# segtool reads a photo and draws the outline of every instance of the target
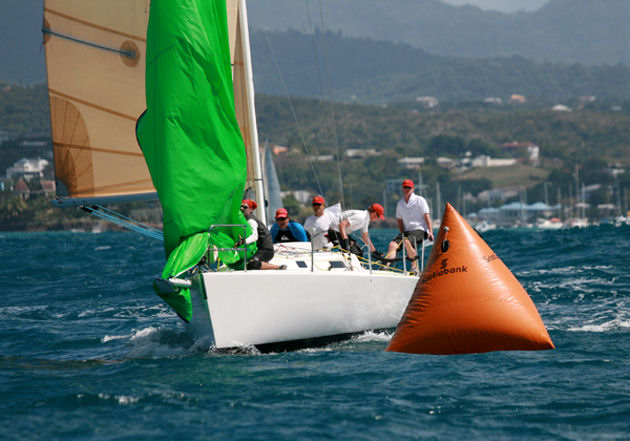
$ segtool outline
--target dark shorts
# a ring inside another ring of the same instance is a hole
[[[419,244],[429,236],[425,231],[421,230],[415,230],[409,231],[404,233],[404,235],[413,245],[415,237],[415,244]],[[401,240],[402,242],[403,233],[399,233],[393,240],[393,241],[398,243],[398,247],[400,248]]]
[[[273,258],[274,254],[273,250],[263,249],[259,249],[249,260],[247,264],[247,269],[254,269],[252,270],[260,269],[263,261],[268,262]]]

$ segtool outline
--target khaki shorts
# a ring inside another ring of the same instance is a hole
[[[405,238],[406,238],[414,245],[414,237],[415,239],[415,245],[419,244],[429,236],[425,231],[421,230],[415,230],[409,231],[404,233]],[[403,233],[399,233],[393,240],[393,241],[398,243],[398,249],[400,249]]]

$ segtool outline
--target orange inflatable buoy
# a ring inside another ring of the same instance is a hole
[[[453,207],[447,203],[440,229],[426,266],[387,350],[406,353],[449,354],[479,353],[503,350],[536,350],[555,349],[552,341],[532,300],[516,278],[490,248]]]

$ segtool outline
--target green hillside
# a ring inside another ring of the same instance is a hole
[[[312,27],[321,27],[320,12],[326,29],[352,37],[401,42],[432,53],[461,58],[486,58],[518,56],[541,62],[583,63],[589,65],[614,65],[618,63],[630,64],[630,53],[627,49],[630,42],[630,27],[626,26],[630,13],[630,2],[622,0],[551,0],[538,11],[507,14],[467,6],[455,7],[433,0],[310,0],[306,2],[291,0],[267,0],[249,3],[250,25],[257,30],[287,31],[293,28],[307,33]]]
[[[567,103],[581,96],[595,96],[600,100],[619,102],[630,99],[630,67],[622,65],[606,66],[588,66],[579,64],[537,63],[518,56],[487,59],[458,58],[433,55],[405,44],[349,37],[332,32],[309,35],[293,31],[281,32],[252,32],[252,51],[256,90],[265,94],[284,95],[286,89],[290,95],[378,104],[414,99],[419,96],[434,96],[441,102],[461,102],[499,96],[506,103],[512,94],[524,95],[528,101],[543,104]]]
[[[335,104],[302,98],[286,98],[258,95],[256,99],[260,139],[274,145],[287,146],[287,152],[276,156],[275,160],[282,190],[304,190],[325,195],[331,202],[341,198],[336,161],[324,159],[321,155],[339,156],[346,206],[359,208],[383,199],[385,190],[390,203],[399,197],[397,189],[386,186],[387,181],[411,177],[427,185],[425,193],[434,201],[438,181],[444,200],[457,201],[469,193],[468,212],[486,205],[484,201],[475,199],[480,192],[497,187],[528,188],[528,200],[542,200],[544,184],[554,203],[559,196],[563,201],[575,192],[575,171],[579,170],[580,183],[598,187],[588,195],[591,205],[620,201],[627,206],[630,183],[630,163],[630,112],[630,103],[618,112],[586,107],[572,112],[556,112],[543,108],[511,106],[498,107],[468,104],[430,111],[411,107],[409,103],[396,107],[371,106],[354,104]],[[48,129],[46,103],[41,86],[25,88],[14,87],[0,92],[0,131],[10,127],[15,136],[0,145],[0,169],[5,169],[21,157],[50,157],[50,147],[37,147],[21,141],[38,136],[36,132]],[[496,158],[516,158],[519,162],[515,167],[490,169],[466,169],[456,165],[448,169],[439,165],[438,158],[462,159],[468,152],[471,158],[486,155]],[[540,166],[533,167],[522,152],[503,149],[502,144],[515,142],[536,144],[540,149]],[[397,161],[404,157],[423,157],[426,161],[420,170],[408,170]],[[349,149],[375,150],[374,156],[350,158],[345,155]],[[4,206],[16,210],[9,191],[2,192]],[[5,225],[33,225],[8,217],[4,210]],[[287,199],[286,204],[298,207]]]

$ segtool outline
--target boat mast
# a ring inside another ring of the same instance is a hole
[[[244,87],[246,95],[247,105],[247,113],[248,123],[250,128],[249,133],[251,149],[253,172],[255,201],[258,205],[257,216],[265,225],[267,224],[263,181],[258,137],[256,121],[253,78],[247,16],[246,0],[238,0],[238,18],[239,24],[237,32],[240,32],[240,36],[241,48],[243,56],[245,82]]]

